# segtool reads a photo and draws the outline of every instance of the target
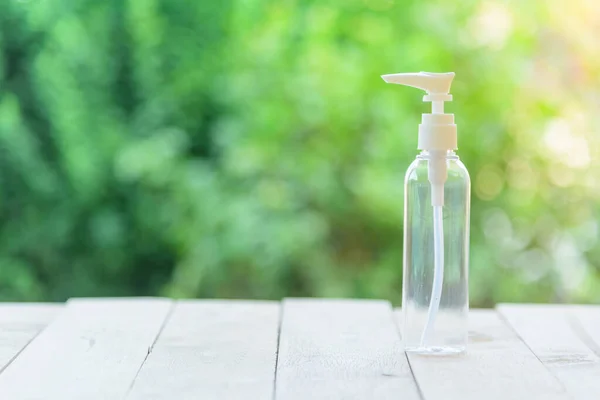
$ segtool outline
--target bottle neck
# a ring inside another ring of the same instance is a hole
[[[417,155],[417,159],[427,160],[431,158],[432,155],[430,151],[424,150],[422,150],[420,154]],[[455,151],[451,150],[447,150],[445,156],[446,159],[453,159],[458,160],[459,158]]]

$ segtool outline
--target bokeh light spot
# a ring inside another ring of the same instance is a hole
[[[476,194],[480,199],[489,201],[495,198],[502,190],[504,184],[504,180],[502,172],[499,168],[491,165],[483,166],[477,175],[475,185],[475,190]]]

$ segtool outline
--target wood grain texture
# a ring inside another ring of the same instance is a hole
[[[177,303],[173,313],[133,386],[127,399],[152,400],[176,400],[248,399],[259,400],[272,398],[275,374],[280,308],[279,303],[269,302],[211,301],[186,301]]]
[[[574,320],[574,324],[577,329],[580,336],[597,355],[600,356],[600,306],[571,306],[569,309],[570,313]]]
[[[114,299],[110,300],[70,300],[61,314],[41,333],[30,344],[0,375],[0,399],[21,400],[41,399],[46,400],[114,400],[123,398],[147,355],[170,309],[171,301],[161,299],[137,299],[123,300]]]
[[[414,375],[425,400],[446,400],[450,399],[471,400],[510,400],[539,399],[549,400],[570,399],[564,387],[505,323],[495,311],[472,310],[470,314],[470,341],[467,353],[459,356],[422,356],[409,353],[409,359]],[[397,322],[401,324],[401,314],[396,312]]]
[[[52,321],[64,306],[62,304],[22,303],[2,303],[0,306],[0,371],[4,370],[9,363],[28,345],[30,341]]]
[[[514,305],[505,304],[498,306],[498,310],[515,331],[536,355],[563,384],[567,390],[575,399],[590,400],[597,400],[600,396],[600,359],[586,344],[579,336],[573,326],[570,314],[571,307],[565,306],[539,305]]]
[[[393,321],[393,314],[389,303],[380,301],[286,299],[283,304],[283,312],[276,383],[276,400],[356,399],[375,400],[383,399],[408,400],[420,398],[405,355],[402,349],[398,332]]]

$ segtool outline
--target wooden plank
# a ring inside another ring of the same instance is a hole
[[[560,383],[494,311],[472,310],[470,314],[470,343],[466,354],[454,356],[424,356],[409,354],[410,365],[425,400],[446,400],[451,399],[472,400],[510,400],[537,399],[554,400],[571,398]],[[397,321],[401,324],[401,314],[396,313]]]
[[[570,308],[566,306],[540,305],[514,305],[504,304],[498,306],[498,310],[515,331],[536,355],[576,399],[588,400],[598,400],[600,391],[600,359],[585,343],[578,335],[573,327],[569,313]]]
[[[171,301],[160,299],[80,300],[69,301],[65,309],[0,375],[0,399],[23,400],[39,399],[50,400],[69,400],[122,399],[150,350],[171,307]]]
[[[177,303],[173,313],[133,386],[127,399],[164,400],[257,399],[272,399],[277,350],[280,307],[278,302],[199,301],[185,301]]]
[[[279,400],[306,399],[375,399],[413,400],[420,397],[400,342],[399,334],[393,320],[392,310],[389,303],[381,301],[317,300],[288,299],[283,302],[283,315],[280,340],[275,398]]]
[[[574,319],[575,326],[578,330],[582,338],[595,353],[596,355],[600,356],[600,306],[594,306],[590,305],[588,306],[572,306],[570,309],[571,314]]]
[[[50,321],[52,321],[62,308],[63,304],[37,303],[2,303],[0,306],[0,371],[4,370],[8,365]]]

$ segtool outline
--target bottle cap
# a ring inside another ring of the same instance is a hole
[[[444,202],[444,184],[447,178],[447,166],[445,161],[446,153],[457,148],[457,130],[454,120],[454,115],[444,113],[444,101],[452,101],[452,97],[449,93],[455,72],[441,73],[418,72],[420,73],[403,73],[383,75],[382,77],[385,82],[414,87],[424,90],[427,94],[423,97],[423,101],[432,103],[432,114],[422,114],[422,120],[419,126],[418,149],[428,151],[430,155],[430,161],[428,171],[428,177],[431,184],[433,206],[442,206]]]

